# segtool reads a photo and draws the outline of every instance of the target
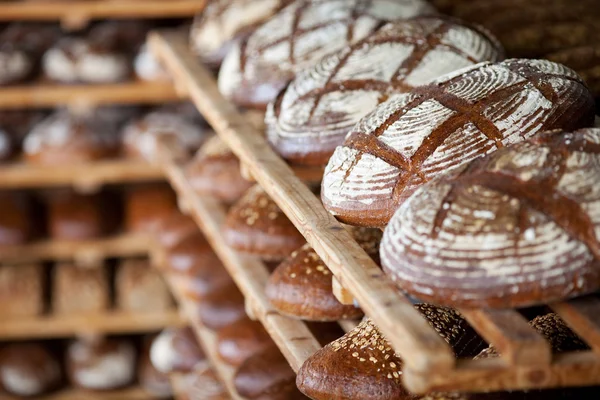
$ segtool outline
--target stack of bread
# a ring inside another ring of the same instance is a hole
[[[241,108],[265,110],[266,135],[274,150],[291,164],[325,167],[320,193],[324,207],[346,225],[358,242],[402,291],[415,299],[415,306],[454,350],[458,358],[481,358],[498,356],[454,309],[461,308],[527,308],[597,292],[600,288],[600,221],[595,221],[600,173],[600,129],[594,128],[599,60],[597,52],[600,17],[592,0],[574,6],[567,1],[537,0],[440,0],[430,3],[419,0],[330,0],[258,1],[212,1],[192,27],[191,46],[203,61],[215,67],[222,60],[217,79],[222,93]],[[332,274],[265,192],[242,179],[237,159],[216,137],[200,149],[186,171],[198,193],[214,196],[232,205],[222,231],[227,242],[234,249],[259,256],[274,268],[266,292],[275,309],[289,317],[318,322],[361,318],[359,306],[341,305],[332,294]],[[368,317],[355,328],[308,359],[295,380],[300,391],[311,399],[595,399],[600,393],[597,388],[485,394],[436,393],[415,397],[402,386],[402,361]],[[588,348],[556,315],[542,307],[528,313],[533,327],[548,339],[556,353]],[[247,328],[237,322],[231,330],[244,337]],[[222,357],[229,362],[238,362],[230,347]],[[269,340],[257,332],[252,335],[257,344]],[[274,392],[260,399],[293,397]]]

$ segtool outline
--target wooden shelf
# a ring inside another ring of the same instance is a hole
[[[169,326],[184,326],[184,321],[177,310],[162,312],[136,313],[114,310],[99,314],[65,315],[46,315],[34,317],[3,319],[0,325],[0,340],[11,340],[61,338],[91,333],[110,334],[127,334],[157,331]]]
[[[178,101],[180,97],[171,83],[167,81],[148,82],[142,81],[127,82],[111,84],[84,84],[34,83],[20,85],[0,87],[0,109],[43,108],[47,107],[66,106],[77,108],[117,104],[123,105],[130,104],[160,104],[171,101]],[[0,15],[2,15],[2,6],[14,3],[0,3]]]
[[[162,19],[167,18],[185,18],[193,16],[204,8],[206,0],[170,0],[166,1],[152,0],[80,0],[70,1],[66,0],[40,1],[24,0],[24,1],[0,3],[0,21],[28,20],[35,21],[60,21],[66,29],[76,29],[85,27],[90,20],[110,18],[114,19],[121,18],[133,18],[137,19],[146,18]]]
[[[54,240],[48,239],[27,244],[14,246],[0,246],[0,264],[22,264],[40,261],[56,261],[73,260],[82,265],[98,265],[107,258],[130,257],[148,255],[151,250],[152,243],[148,236],[143,234],[133,234],[125,233],[116,236],[83,241],[61,240]]]
[[[404,361],[403,379],[407,389],[419,393],[430,391],[485,391],[565,386],[583,386],[600,384],[600,327],[597,319],[600,314],[600,301],[595,298],[583,300],[585,304],[561,308],[561,315],[596,351],[567,353],[552,358],[547,351],[548,346],[541,346],[524,319],[520,321],[515,310],[488,311],[476,309],[466,317],[484,337],[501,350],[502,358],[482,360],[456,360],[449,346],[414,308],[408,298],[402,295],[393,284],[344,229],[324,208],[318,198],[297,178],[289,167],[272,149],[263,137],[247,122],[234,106],[220,95],[215,80],[206,68],[200,65],[188,49],[186,39],[180,33],[153,33],[150,38],[151,48],[170,72],[177,86],[186,89],[190,98],[219,135],[240,159],[245,168],[267,192],[286,214],[332,271],[338,281],[355,298],[367,315],[371,317]],[[526,350],[531,357],[523,357],[522,350]],[[536,351],[528,351],[533,342]]]
[[[90,400],[149,400],[156,399],[141,388],[137,387],[130,387],[122,389],[107,391],[87,391],[82,389],[68,388],[48,395],[36,396],[36,400],[79,400],[83,399]],[[0,400],[14,400],[21,399],[23,398],[8,395],[0,394]]]
[[[0,165],[0,189],[31,188],[62,186],[72,186],[77,190],[85,192],[94,191],[104,184],[111,184],[135,182],[164,180],[164,175],[161,169],[140,160],[120,159],[114,159],[75,166],[69,165],[48,166],[28,164],[24,162],[7,163]]]

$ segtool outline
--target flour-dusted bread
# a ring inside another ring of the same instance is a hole
[[[225,59],[219,74],[219,87],[222,93],[239,105],[260,108],[264,108],[291,79],[301,70],[311,66],[322,58],[364,38],[375,31],[382,23],[399,20],[433,12],[433,8],[424,0],[296,0],[259,28],[250,36],[234,46]]]
[[[294,163],[324,165],[338,145],[342,144],[347,133],[358,121],[391,95],[406,92],[417,86],[424,85],[443,75],[483,61],[498,62],[503,58],[503,51],[497,40],[481,28],[470,26],[459,21],[440,17],[420,17],[386,25],[374,34],[334,54],[324,58],[314,66],[300,73],[269,107],[266,119],[268,138],[271,143],[283,157]]]
[[[128,259],[126,260],[121,260],[117,268],[115,276],[115,289],[116,305],[120,310],[129,311],[133,313],[159,313],[173,308],[173,300],[169,290],[160,273],[151,267],[150,262],[146,259]]]
[[[321,197],[326,208],[341,220],[350,224],[370,226],[384,226],[397,208],[421,185],[444,172],[451,171],[479,156],[492,152],[509,144],[519,142],[545,130],[558,129],[573,130],[592,125],[594,120],[594,104],[592,95],[576,73],[562,65],[543,60],[512,59],[497,64],[483,63],[443,77],[428,85],[416,88],[409,93],[394,96],[360,121],[349,133],[343,146],[338,147],[327,165],[323,179]]]
[[[30,317],[42,314],[45,304],[44,300],[45,276],[45,267],[40,264],[24,264],[20,265],[0,265],[0,319],[4,319],[24,317]]]
[[[87,268],[64,262],[56,264],[53,269],[52,296],[52,312],[58,315],[63,314],[85,314],[100,313],[106,311],[110,305],[110,284],[107,269],[103,266],[96,268]]]
[[[204,10],[195,17],[190,33],[190,44],[192,49],[200,58],[204,62],[212,66],[217,67],[237,40],[251,33],[258,27],[292,0],[213,0],[207,4]]]
[[[205,363],[206,357],[198,342],[193,330],[188,326],[183,328],[168,328],[162,331],[153,341],[150,348],[150,359],[154,367],[159,371],[166,374],[177,372],[191,372],[199,363]]]
[[[399,287],[419,299],[459,307],[519,307],[552,302],[595,291],[600,288],[600,242],[598,238],[600,201],[600,192],[597,183],[600,178],[600,129],[589,128],[570,133],[557,132],[541,134],[528,141],[508,147],[456,169],[425,186],[404,203],[391,220],[385,231],[381,249],[383,267]]]
[[[600,44],[597,43],[592,45],[587,45],[569,48],[548,54],[544,57],[554,62],[561,63],[575,70],[582,78],[596,97],[600,97]]]

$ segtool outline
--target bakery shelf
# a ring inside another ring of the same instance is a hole
[[[171,83],[166,81],[147,82],[134,80],[135,81],[111,84],[64,84],[43,82],[39,83],[35,82],[28,84],[0,87],[0,109],[42,108],[46,107],[67,106],[78,108],[117,104],[161,104],[165,102],[178,100],[180,97]],[[0,3],[0,8],[5,4],[13,3]]]
[[[271,305],[265,294],[265,287],[269,276],[269,272],[261,260],[255,257],[238,253],[226,245],[221,233],[221,228],[226,216],[225,208],[216,200],[207,196],[200,196],[196,195],[184,174],[183,168],[173,161],[169,154],[168,148],[164,146],[162,153],[163,164],[167,178],[178,195],[179,199],[183,199],[186,208],[198,224],[213,248],[245,297],[247,310],[252,318],[259,320],[272,337],[292,367],[296,372],[306,359],[321,347],[304,322],[285,317],[279,314]]]
[[[51,314],[34,317],[10,318],[3,318],[0,328],[0,340],[43,339],[69,337],[81,334],[124,334],[143,333],[153,331],[157,331],[170,326],[183,326],[184,322],[178,311],[174,310],[155,312],[134,312],[114,310],[110,310],[103,313],[91,313],[76,315],[57,315]]]
[[[164,180],[164,175],[161,169],[140,160],[120,159],[115,159],[83,164],[78,168],[70,164],[52,166],[36,165],[18,161],[0,165],[0,189],[31,188],[62,186],[73,186],[76,190],[87,191],[93,191],[103,184],[111,184],[135,182]]]
[[[57,392],[48,395],[36,396],[36,400],[79,400],[83,399],[90,400],[121,400],[125,399],[130,400],[151,400],[156,398],[154,397],[143,390],[141,387],[131,387],[122,389],[106,391],[88,391],[81,389],[70,388],[61,390]],[[0,394],[0,400],[12,400],[23,399],[20,397],[12,397],[14,396]]]
[[[554,307],[576,332],[595,350],[551,356],[548,344],[531,330],[524,319],[514,310],[487,311],[475,309],[465,313],[471,324],[489,341],[501,351],[502,357],[495,359],[473,360],[456,360],[450,348],[413,307],[409,299],[399,292],[392,283],[334,218],[326,211],[317,197],[295,176],[290,168],[271,148],[262,136],[243,118],[235,107],[220,95],[214,78],[196,59],[188,49],[185,37],[175,32],[151,33],[150,46],[169,71],[178,87],[186,88],[189,96],[206,119],[240,159],[245,168],[267,192],[287,215],[331,270],[341,285],[355,298],[367,315],[372,318],[404,361],[403,380],[410,391],[421,393],[434,390],[453,391],[485,391],[550,387],[595,385],[600,383],[600,355],[599,342],[600,324],[597,319],[600,314],[600,301],[594,297],[568,302]]]
[[[0,21],[28,20],[33,21],[60,21],[65,28],[76,29],[84,27],[91,20],[109,18],[133,18],[137,19],[146,18],[162,19],[167,18],[184,18],[193,16],[204,8],[206,0],[171,0],[167,1],[151,0],[79,0],[72,1],[66,0],[43,1],[32,0],[26,0],[17,2],[0,2]]]
[[[151,242],[147,235],[126,233],[110,237],[80,241],[47,239],[26,244],[13,246],[0,247],[0,264],[21,264],[39,261],[54,261],[73,260],[82,265],[96,265],[109,258],[143,256],[148,255],[151,250]]]

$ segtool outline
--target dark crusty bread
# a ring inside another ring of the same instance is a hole
[[[243,319],[221,329],[217,333],[217,350],[220,358],[228,364],[235,366],[241,365],[245,360],[271,346],[276,346],[260,322],[252,321],[248,319]]]
[[[343,146],[337,148],[325,170],[321,195],[325,207],[342,221],[357,225],[384,226],[397,208],[421,185],[444,172],[451,171],[476,158],[512,143],[519,142],[545,130],[558,129],[572,130],[593,125],[594,118],[594,104],[592,95],[575,72],[562,65],[543,60],[512,59],[496,64],[483,63],[441,78],[431,84],[414,89],[407,95],[393,96],[357,124],[349,133]]]
[[[311,66],[322,58],[366,37],[377,29],[382,23],[404,19],[433,12],[433,8],[426,2],[421,0],[405,0],[399,1],[377,0],[296,0],[244,39],[229,52],[220,69],[218,82],[220,91],[239,105],[249,107],[264,108],[293,77],[297,72]]]
[[[242,196],[244,192],[250,188],[252,184],[243,178],[241,174],[239,160],[221,139],[215,135],[207,140],[203,146],[199,149],[195,156],[186,166],[186,175],[190,184],[198,194],[213,196],[222,201],[228,204],[234,203]]]
[[[295,251],[278,266],[269,278],[266,289],[266,293],[271,303],[280,313],[297,318],[314,321],[334,321],[358,318],[362,316],[362,311],[353,305],[343,305],[334,296],[332,290],[332,274],[322,260],[309,245],[306,244],[299,249]],[[349,229],[361,247],[367,251],[370,256],[378,261],[378,249],[382,234],[380,230],[354,227]]]
[[[54,355],[46,348],[38,343],[13,343],[2,347],[0,350],[0,387],[7,392],[15,395],[24,397],[39,396],[55,389],[62,383],[62,373],[61,368]]]
[[[150,358],[155,368],[163,373],[169,374],[175,372],[190,372],[200,363],[206,360],[206,356],[201,348],[193,331],[189,326],[184,328],[168,328],[164,330],[154,339],[150,348]]]
[[[40,264],[24,264],[22,265],[0,265],[0,319],[19,317],[29,317],[42,314],[45,308],[44,295],[44,290],[46,281],[45,276],[45,267]]]
[[[208,329],[214,330],[218,330],[223,328],[247,317],[245,310],[244,297],[235,284],[232,283],[220,290],[212,293],[201,300],[195,302],[193,310],[194,313]]]
[[[231,400],[229,394],[217,375],[207,362],[198,365],[191,371],[185,374],[181,375],[181,388],[181,392],[177,393],[177,398],[183,400]]]
[[[288,362],[276,346],[272,346],[261,352],[254,355],[246,360],[237,370],[234,377],[234,384],[237,391],[240,395],[247,399],[256,400],[298,400],[306,398],[299,392],[294,383],[295,375]]]
[[[390,345],[370,319],[366,318],[355,328],[339,339],[326,346],[307,359],[299,371],[296,380],[299,389],[310,398],[317,400],[367,400],[371,399],[384,400],[407,400],[411,398],[401,382],[402,362]],[[425,304],[416,305],[435,330],[451,345],[458,357],[472,357],[485,347],[485,343],[456,311]]]
[[[230,208],[223,229],[224,239],[228,245],[239,251],[254,254],[266,260],[274,261],[282,259],[305,243],[303,236],[299,233],[283,212],[259,185],[255,185],[246,192],[241,199]]]
[[[160,221],[155,230],[154,235],[160,247],[167,250],[172,248],[188,237],[199,231],[198,225],[196,223],[192,218],[178,211],[174,211],[172,214]]]
[[[398,210],[385,231],[381,249],[383,267],[401,289],[420,299],[446,305],[469,307],[519,307],[551,302],[592,292],[600,288],[600,244],[596,232],[600,222],[595,211],[600,206],[597,182],[600,177],[600,129],[589,128],[570,133],[556,132],[541,134],[530,140],[503,149],[465,165],[423,187]]]
[[[102,266],[95,268],[90,268],[80,267],[74,264],[63,262],[55,265],[53,271],[52,294],[52,311],[56,314],[74,314],[97,313],[105,311],[110,305],[110,286],[107,269]]]
[[[47,212],[48,226],[47,230],[49,234],[53,239],[72,240],[87,240],[101,237],[106,231],[108,227],[107,224],[106,212],[103,208],[102,200],[99,195],[84,195],[69,191],[50,193],[47,197]]]
[[[126,191],[125,198],[125,229],[130,232],[152,232],[158,225],[163,220],[169,217],[177,208],[175,195],[171,188],[165,185],[144,185],[130,188]]]
[[[283,157],[294,163],[314,165],[325,165],[336,147],[341,144],[349,130],[363,117],[393,94],[409,92],[412,88],[426,84],[443,75],[483,61],[497,62],[503,60],[503,50],[497,40],[484,30],[459,21],[441,17],[421,17],[388,24],[374,34],[336,53],[324,58],[317,64],[299,74],[269,107],[266,119],[268,138],[271,143]]]
[[[163,279],[160,273],[151,267],[150,262],[146,259],[125,259],[120,261],[115,274],[115,303],[118,308],[122,310],[127,310],[135,313],[144,312],[148,313],[165,311],[173,308],[173,301],[170,292]]]

